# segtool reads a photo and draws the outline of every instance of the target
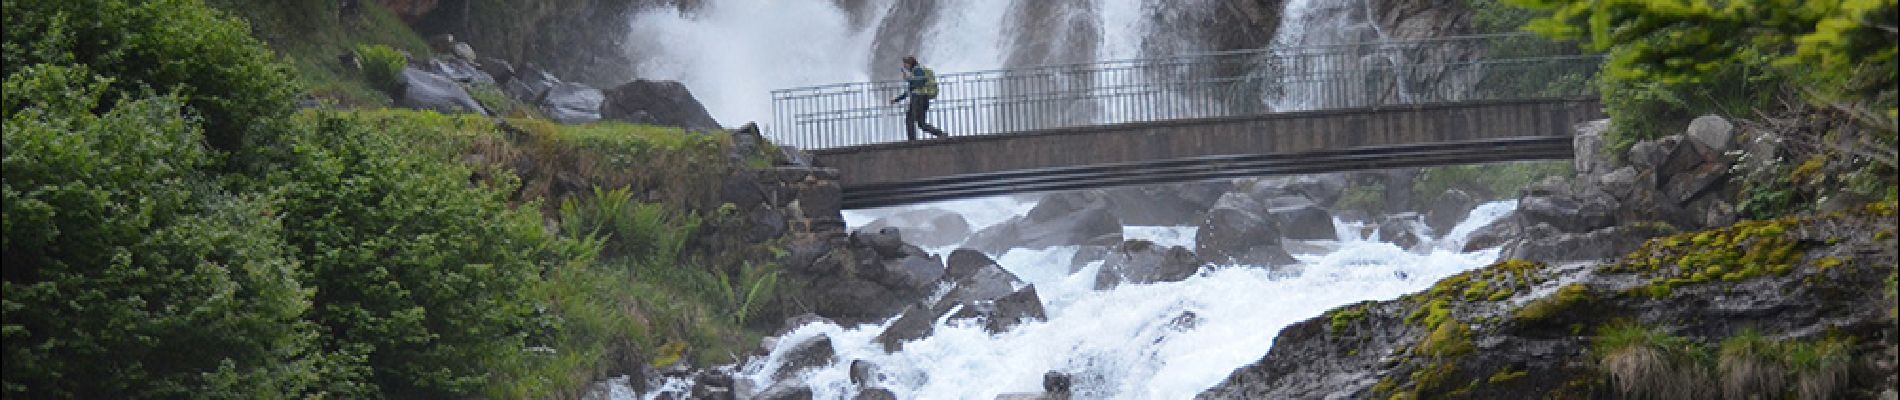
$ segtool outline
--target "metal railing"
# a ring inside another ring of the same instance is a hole
[[[927,120],[955,136],[989,135],[1055,128],[1194,118],[1241,116],[1280,112],[1460,101],[1588,96],[1602,56],[1580,54],[1569,48],[1520,33],[1401,41],[1361,43],[1194,54],[1170,57],[944,74],[938,74],[940,94],[933,102]],[[776,119],[768,134],[777,143],[813,149],[905,141],[904,106],[887,103],[907,86],[900,80],[826,85],[772,91]]]

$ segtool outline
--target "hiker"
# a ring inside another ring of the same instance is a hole
[[[907,90],[891,101],[893,105],[909,97],[910,101],[905,123],[908,140],[913,141],[917,140],[917,131],[919,127],[937,137],[942,138],[948,136],[945,132],[930,124],[925,120],[931,101],[938,93],[938,86],[936,77],[933,71],[920,65],[914,56],[907,56],[902,59],[908,84]]]

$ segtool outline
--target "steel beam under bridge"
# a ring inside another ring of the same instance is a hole
[[[817,165],[839,169],[845,208],[866,208],[1006,194],[1097,188],[1242,177],[1527,160],[1572,158],[1573,125],[1604,116],[1595,98],[1562,99],[1494,100],[1387,106],[1063,128],[1007,134],[867,145],[813,150]]]

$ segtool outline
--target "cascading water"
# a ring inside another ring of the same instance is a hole
[[[1218,383],[1234,370],[1264,356],[1281,328],[1335,307],[1363,300],[1387,299],[1425,288],[1438,279],[1492,262],[1499,251],[1458,252],[1470,232],[1507,214],[1515,204],[1500,202],[1481,205],[1470,217],[1418,253],[1360,235],[1359,227],[1336,221],[1339,239],[1302,244],[1295,274],[1245,266],[1209,267],[1183,281],[1093,289],[1098,262],[1072,272],[1069,262],[1077,247],[1009,251],[996,257],[999,264],[1039,290],[1048,318],[993,335],[973,324],[939,321],[932,334],[889,354],[873,339],[889,324],[853,326],[813,323],[787,333],[779,343],[796,343],[820,334],[830,337],[839,361],[791,377],[811,387],[817,399],[851,398],[860,388],[849,380],[852,359],[879,365],[880,373],[869,386],[887,388],[902,398],[993,398],[1001,393],[1040,392],[1043,373],[1058,370],[1074,377],[1076,398],[1188,398]],[[1201,48],[1172,48],[1174,30],[1211,28],[1157,25],[1178,7],[1208,7],[1211,1],[1137,0],[870,0],[854,2],[709,0],[691,16],[667,8],[634,15],[628,47],[648,60],[637,67],[642,78],[681,80],[725,123],[771,120],[770,89],[872,79],[891,54],[915,54],[941,72],[1005,68],[1015,62],[1085,62],[1206,50]],[[1287,4],[1282,25],[1271,44],[1279,48],[1366,40],[1375,34],[1364,20],[1363,4],[1353,0],[1293,0]],[[925,205],[962,214],[976,230],[1025,213],[1035,202],[1019,198],[1001,197]],[[768,356],[730,367],[738,379],[769,385],[789,346],[781,346]],[[1194,227],[1127,227],[1124,235],[1167,245],[1192,245]],[[1038,11],[1064,23],[1062,35],[1045,35],[1008,16],[1024,7],[1060,7]],[[1320,106],[1292,91],[1270,100],[1276,110],[1306,109]],[[1072,48],[1085,45],[1088,51],[1026,56],[1021,47]],[[860,226],[889,209],[845,213],[850,226]],[[690,384],[677,379],[662,386],[677,393]],[[840,9],[840,3],[861,4],[861,9]]]

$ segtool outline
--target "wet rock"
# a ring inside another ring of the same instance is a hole
[[[1446,233],[1469,216],[1469,212],[1481,202],[1474,196],[1459,189],[1451,189],[1437,196],[1428,207],[1425,216],[1425,223],[1437,235],[1441,236]]]
[[[835,359],[836,353],[830,338],[825,335],[819,335],[793,345],[784,355],[774,378],[782,380],[791,376],[804,369],[827,365]]]
[[[968,237],[972,232],[968,222],[961,215],[942,209],[927,208],[910,210],[877,219],[867,224],[861,229],[870,230],[892,227],[903,229],[909,234],[904,238],[906,242],[924,247],[935,247],[956,244]]]
[[[850,382],[856,385],[866,385],[877,381],[879,373],[877,365],[869,361],[859,359],[857,360],[852,360],[849,366],[849,378]]]
[[[750,398],[754,400],[809,400],[813,399],[813,391],[809,387],[802,384],[790,382],[779,382],[764,390]]]
[[[1550,191],[1534,192],[1519,199],[1517,214],[1525,226],[1534,226],[1540,224],[1546,224],[1564,232],[1586,232],[1612,225],[1615,221],[1614,214],[1618,206],[1617,200],[1606,192],[1598,191],[1591,191],[1581,194],[1571,192],[1566,188],[1559,188]]]
[[[551,119],[562,124],[579,124],[595,122],[601,119],[601,105],[605,98],[600,90],[577,83],[561,82],[555,84],[546,91],[539,103],[541,109]]]
[[[1046,197],[1027,214],[984,229],[974,234],[968,242],[969,247],[990,254],[999,254],[1012,248],[1040,249],[1055,246],[1092,245],[1108,245],[1121,242],[1122,236],[1122,223],[1107,208],[1106,202],[1097,195],[1065,195]]]
[[[604,119],[636,123],[680,127],[690,131],[712,132],[722,128],[683,84],[676,81],[636,80],[605,91],[606,99],[601,108]]]
[[[1407,213],[1392,214],[1384,218],[1378,226],[1377,233],[1380,240],[1391,243],[1401,248],[1410,250],[1418,248],[1424,241],[1419,231],[1423,224],[1422,218],[1416,213]]]
[[[1197,182],[1161,185],[1151,185],[1108,189],[1100,191],[1111,211],[1123,225],[1158,226],[1177,226],[1191,223],[1198,220],[1215,201],[1232,186],[1228,181]]]
[[[1073,379],[1067,374],[1055,371],[1048,371],[1043,378],[1043,386],[1046,393],[1066,395],[1071,393],[1073,388]]]
[[[1471,252],[1501,246],[1517,238],[1520,234],[1520,227],[1516,216],[1506,216],[1473,231],[1467,239],[1461,250],[1465,252]]]
[[[1295,261],[1280,244],[1281,232],[1275,221],[1258,214],[1254,210],[1261,209],[1260,205],[1244,194],[1231,192],[1221,198],[1200,224],[1195,239],[1196,245],[1194,252],[1210,263],[1267,266],[1291,264]]]
[[[1544,223],[1524,229],[1522,239],[1506,250],[1502,259],[1519,259],[1544,262],[1582,261],[1613,259],[1636,249],[1649,239],[1670,233],[1652,228],[1625,226],[1615,226],[1583,233],[1563,232]]]
[[[834,320],[812,313],[804,313],[786,319],[781,328],[775,335],[782,336],[790,332],[807,325],[820,323],[827,324],[835,324]]]
[[[1024,322],[1047,320],[1045,310],[1034,286],[1029,286],[993,301],[994,311],[988,315],[985,324],[985,329],[992,333],[1000,333]]]
[[[854,400],[898,400],[897,396],[888,389],[878,388],[870,388],[861,390],[858,394],[853,397]]]
[[[1001,268],[994,260],[981,252],[969,249],[958,249],[952,251],[946,258],[946,272],[945,279],[953,281],[960,280],[975,274],[978,270],[989,268]]]
[[[851,360],[851,385],[869,385],[875,381],[878,381],[878,364],[873,364],[867,360]]]
[[[898,288],[920,290],[927,290],[933,287],[945,273],[942,264],[933,259],[912,255],[896,260],[890,260],[882,262],[880,272],[871,277],[876,281],[891,287]]]
[[[503,91],[511,98],[529,104],[541,104],[544,95],[553,87],[562,82],[558,78],[529,64],[517,70],[513,79],[509,79],[503,86]]]
[[[950,292],[945,295],[941,302],[964,302],[996,300],[1015,291],[1015,286],[1021,284],[1021,280],[1011,273],[1000,267],[992,264],[976,270],[961,278],[954,280],[954,286]]]
[[[720,400],[733,400],[737,398],[734,388],[734,379],[725,373],[717,370],[709,370],[702,373],[694,379],[695,383],[691,390],[692,398],[697,399]]]
[[[818,314],[848,322],[860,322],[880,320],[901,311],[911,300],[923,295],[916,291],[894,289],[868,280],[839,277],[819,280],[812,286],[812,292],[824,294],[813,299],[812,310]]]
[[[888,352],[895,352],[902,349],[903,343],[927,336],[933,331],[936,314],[931,310],[913,304],[904,309],[900,317],[874,339]]]
[[[455,58],[439,57],[428,62],[432,72],[456,82],[468,85],[478,85],[491,86],[496,84],[495,79],[470,61]]]
[[[460,84],[442,76],[411,67],[406,67],[402,72],[404,83],[403,93],[397,100],[396,105],[405,108],[434,111],[447,114],[460,113],[470,113],[486,115],[484,108],[467,93]]]
[[[1131,240],[1125,242],[1109,254],[1097,275],[1095,283],[1095,290],[1103,290],[1112,288],[1122,283],[1142,284],[1179,281],[1192,276],[1198,271],[1202,264],[1194,253],[1181,246],[1163,247],[1144,240]]]
[[[1345,174],[1339,173],[1330,173],[1326,174],[1302,175],[1294,178],[1286,184],[1285,188],[1288,192],[1298,194],[1311,200],[1324,207],[1329,207],[1341,197],[1349,182]]]
[[[504,85],[515,77],[516,71],[512,63],[502,59],[491,57],[483,57],[478,62],[478,67],[487,74],[499,85]]]
[[[1286,201],[1278,201],[1267,210],[1286,239],[1311,240],[1332,240],[1337,238],[1332,215],[1303,196],[1295,196]]]

